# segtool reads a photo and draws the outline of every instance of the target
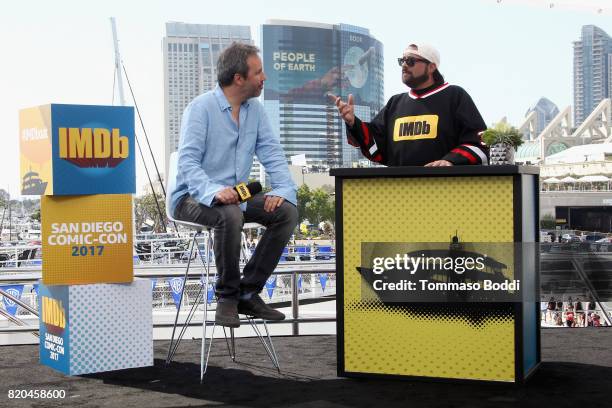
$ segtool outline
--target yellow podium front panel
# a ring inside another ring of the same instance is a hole
[[[362,242],[440,242],[446,242],[457,233],[463,242],[512,243],[516,240],[515,176],[508,176],[412,177],[338,177],[336,184],[338,221],[340,225],[338,263],[340,299],[338,309],[339,375],[364,374],[513,382],[517,380],[517,336],[516,305],[509,303],[422,303],[389,304],[364,295],[364,282],[357,269],[362,263]]]
[[[42,246],[44,257],[42,276],[44,285],[61,285],[103,283],[128,283],[133,281],[132,232],[132,196],[128,194],[106,194],[100,195],[66,196],[41,196]]]

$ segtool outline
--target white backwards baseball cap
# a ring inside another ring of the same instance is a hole
[[[424,43],[410,43],[404,51],[404,57],[408,54],[416,55],[433,63],[435,63],[438,69],[440,65],[440,55],[438,51],[432,46],[428,44]]]

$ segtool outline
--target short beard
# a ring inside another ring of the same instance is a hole
[[[403,83],[409,87],[410,89],[415,88],[425,83],[429,80],[430,76],[426,71],[423,75],[419,76],[415,76],[409,77],[404,80],[403,78]]]
[[[248,97],[247,99],[256,98],[254,97],[258,97],[261,95],[261,91],[258,86],[257,88],[254,88],[249,92]]]

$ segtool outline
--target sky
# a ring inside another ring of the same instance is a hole
[[[163,167],[164,123],[162,39],[165,35],[165,23],[171,21],[191,23],[250,25],[255,44],[259,44],[260,26],[269,19],[288,19],[336,24],[343,23],[369,28],[371,34],[383,43],[385,64],[385,99],[407,90],[401,82],[400,68],[395,61],[408,43],[421,41],[433,44],[441,53],[440,70],[449,82],[463,87],[470,93],[487,124],[491,125],[505,116],[515,127],[521,124],[527,110],[543,96],[556,103],[561,111],[573,102],[573,41],[579,40],[582,25],[595,24],[612,36],[612,0],[495,0],[363,1],[339,2],[315,0],[295,2],[271,0],[258,2],[237,0],[228,3],[202,0],[107,0],[103,1],[69,0],[22,0],[5,4],[0,15],[0,36],[3,40],[0,64],[0,124],[2,130],[0,188],[8,190],[12,197],[19,197],[19,132],[18,113],[20,109],[51,103],[111,105],[113,96],[114,54],[110,18],[116,17],[120,49],[158,166]],[[142,160],[137,156],[137,195],[146,181]],[[142,130],[137,120],[137,136],[143,140]],[[146,157],[146,165],[152,170],[152,158]],[[126,84],[126,98],[131,102]]]

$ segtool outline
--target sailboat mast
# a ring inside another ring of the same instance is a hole
[[[12,211],[11,207],[10,190],[9,192],[8,200],[9,212],[9,241],[12,241]]]
[[[117,32],[115,18],[111,17],[111,23],[113,39],[115,59],[115,72],[117,83],[119,98],[119,103],[121,106],[125,106],[125,100],[123,87],[122,72],[122,62],[119,49],[119,44],[117,36]]]

